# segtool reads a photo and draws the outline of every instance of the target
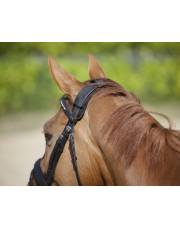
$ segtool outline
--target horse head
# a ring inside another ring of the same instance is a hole
[[[103,86],[91,98],[81,120],[77,121],[73,131],[78,170],[82,185],[180,185],[180,132],[172,129],[170,124],[169,129],[165,128],[142,107],[139,100],[134,94],[127,91],[119,84],[107,78],[100,64],[92,55],[88,55],[89,59],[89,66],[88,68],[90,80],[82,83],[77,80],[74,76],[65,70],[50,56],[48,62],[50,71],[53,78],[60,90],[66,94],[65,99],[67,104],[71,111],[73,110],[73,105],[79,92],[93,80],[100,79],[98,86]],[[39,163],[43,175],[46,178],[48,174],[48,167],[53,150],[60,135],[64,129],[68,121],[68,117],[61,107],[55,116],[45,123],[43,128],[46,142],[45,154]],[[54,173],[52,185],[78,185],[76,174],[73,167],[69,143],[66,143],[59,159]],[[39,184],[33,178],[34,185]]]

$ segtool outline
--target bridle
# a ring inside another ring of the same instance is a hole
[[[68,118],[69,119],[63,131],[58,138],[51,154],[48,168],[46,177],[44,176],[40,167],[40,159],[37,160],[34,165],[34,169],[31,171],[30,178],[30,183],[29,181],[30,186],[34,186],[33,179],[35,179],[35,180],[39,186],[51,186],[54,180],[54,176],[56,167],[68,139],[70,136],[69,143],[69,147],[71,155],[73,166],[79,186],[82,186],[77,165],[77,158],[75,153],[74,136],[73,137],[74,128],[77,122],[81,120],[84,114],[87,107],[87,105],[94,93],[95,93],[102,88],[107,87],[104,85],[102,85],[103,80],[99,79],[94,79],[96,80],[93,80],[88,84],[84,87],[82,89],[78,94],[74,102],[73,106],[72,111],[71,111],[66,102],[66,99],[63,97],[60,102],[62,108],[64,112]]]

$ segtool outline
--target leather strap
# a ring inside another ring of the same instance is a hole
[[[60,102],[63,110],[66,115],[69,119],[62,133],[57,140],[55,145],[51,154],[48,168],[47,173],[47,177],[45,178],[41,170],[40,165],[40,159],[35,163],[34,168],[31,172],[30,179],[30,185],[33,186],[33,179],[34,177],[39,184],[39,185],[44,186],[49,186],[53,183],[54,177],[55,169],[62,153],[65,145],[70,135],[69,145],[74,171],[75,171],[77,180],[79,185],[82,186],[82,185],[79,174],[77,164],[77,158],[75,153],[75,149],[73,131],[76,124],[83,116],[87,107],[87,105],[93,94],[97,92],[97,91],[105,86],[97,84],[98,83],[102,83],[103,81],[99,79],[95,79],[97,80],[93,80],[82,89],[77,96],[74,102],[72,111],[71,111],[66,102],[65,98],[62,98]]]

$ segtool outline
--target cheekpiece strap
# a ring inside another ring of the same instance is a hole
[[[38,184],[42,186],[49,186],[53,183],[54,177],[55,169],[62,153],[70,134],[69,146],[73,165],[74,171],[75,171],[78,183],[81,187],[82,184],[79,175],[77,164],[77,158],[75,152],[74,137],[73,135],[74,127],[78,121],[82,118],[87,107],[87,105],[89,101],[93,95],[95,93],[100,89],[106,86],[97,83],[102,83],[104,82],[100,79],[96,79],[94,80],[93,80],[82,89],[78,94],[74,102],[72,111],[71,111],[66,102],[66,98],[62,98],[60,102],[63,110],[69,120],[64,129],[62,133],[57,140],[52,152],[50,158],[47,174],[47,177],[44,176],[40,167],[40,159],[36,162],[30,176],[30,185],[33,186],[33,178],[35,178]]]

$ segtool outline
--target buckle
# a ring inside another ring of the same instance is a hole
[[[72,129],[70,126],[66,126],[66,130],[68,133],[69,135],[71,133]]]
[[[65,137],[61,134],[60,134],[58,139],[57,142],[58,143],[60,144],[62,142],[62,138]]]

